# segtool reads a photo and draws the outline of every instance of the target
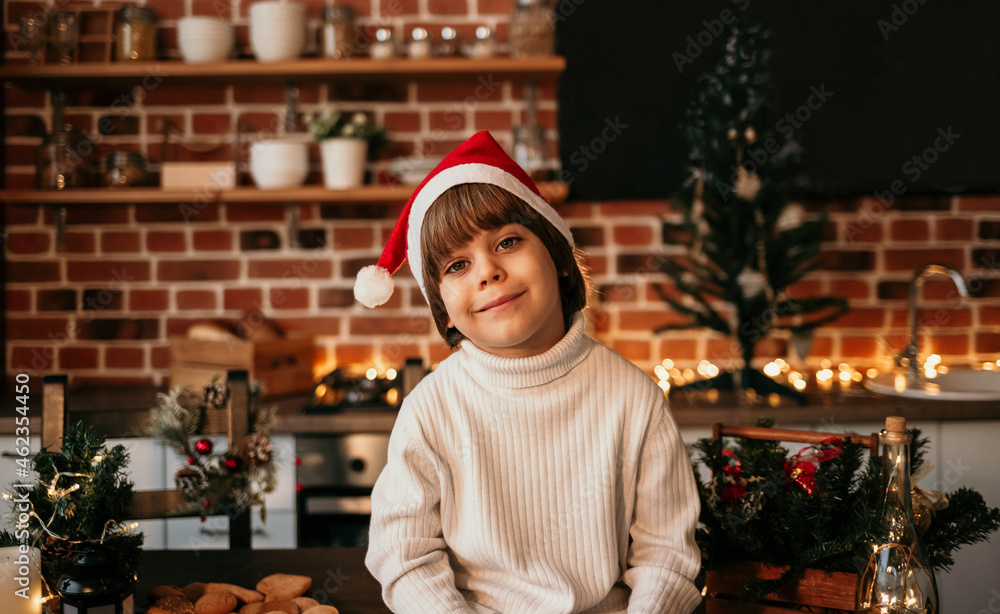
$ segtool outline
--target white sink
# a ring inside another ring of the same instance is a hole
[[[882,394],[909,398],[956,401],[987,401],[1000,400],[1000,371],[960,370],[952,370],[930,379],[923,379],[914,386],[909,386],[905,375],[883,374],[864,380],[865,387],[871,391]]]

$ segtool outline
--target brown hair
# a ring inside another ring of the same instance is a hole
[[[558,274],[562,310],[565,324],[568,330],[573,314],[586,306],[590,283],[582,252],[571,247],[563,235],[546,219],[522,200],[503,188],[486,183],[470,183],[453,186],[438,197],[425,214],[420,236],[424,288],[437,329],[450,347],[455,347],[466,337],[459,330],[447,327],[448,315],[439,289],[443,268],[451,253],[465,245],[481,232],[498,228],[516,222],[526,227],[539,237],[551,256]]]

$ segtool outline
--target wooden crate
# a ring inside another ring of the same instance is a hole
[[[289,338],[265,341],[246,341],[237,339],[222,341],[182,338],[178,337],[170,340],[171,375],[170,382],[171,387],[187,385],[200,388],[217,376],[224,380],[227,369],[246,369],[251,379],[259,381],[264,387],[264,398],[309,391],[313,385],[313,369],[314,343],[312,338]]]
[[[788,584],[777,593],[767,595],[765,600],[757,600],[747,595],[743,587],[747,581],[755,578],[776,579],[786,570],[757,563],[742,563],[717,571],[708,571],[705,575],[706,596],[700,610],[706,614],[787,614],[794,611],[822,612],[828,614],[853,614],[857,575],[837,572],[832,573],[810,569],[799,579]]]

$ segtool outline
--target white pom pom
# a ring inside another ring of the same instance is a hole
[[[356,278],[354,290],[355,298],[364,305],[371,308],[383,304],[391,297],[394,287],[394,281],[387,270],[376,265],[369,265],[360,270]]]

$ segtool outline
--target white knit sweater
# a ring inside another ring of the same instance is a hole
[[[391,437],[388,463],[375,486],[367,566],[382,585],[384,601],[397,613],[429,614],[463,612],[544,613],[595,612],[690,613],[701,599],[693,582],[701,561],[693,535],[699,506],[690,463],[661,391],[644,372],[585,334],[582,314],[576,314],[571,330],[557,345],[541,355],[517,359],[501,358],[482,351],[468,341],[416,387],[404,401]]]

